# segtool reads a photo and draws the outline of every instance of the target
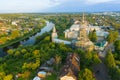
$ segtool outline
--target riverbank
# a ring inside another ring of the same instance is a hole
[[[14,42],[13,39],[10,43],[6,43],[6,45],[2,45],[0,48],[0,57],[4,57],[7,53],[7,49],[6,51],[5,48],[9,49],[10,48],[14,49],[15,48],[17,48],[18,45],[28,46],[29,45],[34,45],[36,40],[36,37],[39,36],[40,36],[47,32],[50,32],[54,26],[54,24],[50,22],[46,21],[46,26],[45,26],[41,29],[37,30],[39,31],[34,31],[37,33],[30,33],[26,34],[26,36],[21,37],[17,38]],[[16,45],[17,43],[17,46],[15,47],[13,47]],[[1,47],[2,47],[2,48],[1,49]]]
[[[36,29],[34,32],[30,32],[21,37],[19,37],[15,39],[8,41],[4,44],[0,45],[0,48],[3,48],[14,44],[23,40],[24,40],[37,33],[42,30],[40,29]],[[46,25],[45,23],[45,25],[40,28],[42,28]]]

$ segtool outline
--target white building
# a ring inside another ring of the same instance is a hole
[[[41,80],[41,77],[40,79],[37,75],[36,78],[35,76],[33,80]]]
[[[80,23],[73,22],[75,23],[68,29],[64,31],[65,35],[65,38],[77,39],[79,35],[78,35],[81,28],[82,28],[82,24],[81,26]],[[88,24],[86,26],[86,30],[89,35],[90,30],[91,31],[96,30],[97,31],[102,29],[98,26],[92,26]],[[77,20],[77,22],[78,22],[78,21]]]
[[[58,35],[57,34],[56,29],[57,28],[53,27],[53,31],[51,36],[52,38],[52,42],[58,43],[71,44],[71,42],[69,41],[64,40],[60,39],[58,39]]]
[[[13,25],[17,26],[17,22],[16,21],[12,21],[12,25]]]

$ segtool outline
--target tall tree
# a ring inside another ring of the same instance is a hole
[[[115,41],[118,37],[119,33],[118,35],[118,31],[110,31],[108,36],[107,39],[109,43],[111,43]]]
[[[120,53],[120,40],[116,40],[118,41],[115,41],[114,45],[115,47],[115,51],[119,53]]]
[[[96,30],[94,30],[89,33],[89,37],[91,41],[96,42],[98,38],[97,39]]]
[[[116,67],[115,60],[113,56],[113,55],[110,50],[107,52],[107,54],[105,58],[106,65],[110,68],[115,67]]]

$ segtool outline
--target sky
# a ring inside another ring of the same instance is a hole
[[[36,12],[34,13],[47,12],[95,12],[110,11],[120,11],[120,0],[0,0],[0,13],[32,13]]]

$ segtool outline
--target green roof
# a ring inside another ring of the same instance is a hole
[[[97,46],[102,47],[105,45],[106,41],[103,41],[99,43],[94,44]]]

